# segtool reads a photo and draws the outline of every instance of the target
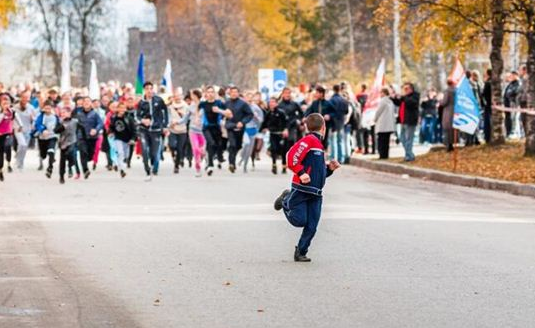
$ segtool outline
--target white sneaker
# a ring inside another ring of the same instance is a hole
[[[145,177],[145,182],[151,182],[152,180],[152,174],[150,174]]]
[[[202,177],[202,172],[201,171],[197,171],[195,175],[195,177],[199,178]]]

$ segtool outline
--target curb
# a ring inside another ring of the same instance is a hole
[[[458,174],[422,168],[410,167],[406,165],[386,162],[377,161],[355,158],[351,158],[351,165],[366,169],[388,173],[402,175],[406,174],[411,177],[467,187],[477,188],[495,191],[499,191],[521,196],[526,196],[535,198],[535,185],[529,184],[525,184],[481,177],[471,176]]]

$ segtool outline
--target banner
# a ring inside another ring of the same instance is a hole
[[[89,86],[89,97],[93,100],[100,100],[100,89],[98,80],[97,75],[97,70],[95,60],[91,60],[91,68]]]
[[[454,109],[453,128],[469,134],[474,134],[479,124],[480,116],[480,111],[479,104],[469,81],[459,60],[457,60],[455,67],[449,78],[455,82],[456,82],[456,88],[454,104]]]
[[[287,85],[288,79],[287,75],[287,71],[282,69],[259,69],[258,73],[258,77],[259,89],[262,94],[263,99],[267,101],[269,100],[269,97],[273,96],[281,92]]]
[[[69,31],[68,22],[65,26],[63,44],[62,54],[61,67],[61,85],[60,83],[61,94],[71,91],[70,63],[70,46]]]
[[[173,94],[172,72],[171,62],[168,58],[162,79],[162,86],[164,86],[166,90],[166,94],[171,95]]]
[[[371,89],[369,94],[365,105],[363,109],[362,119],[362,123],[363,127],[370,127],[374,122],[375,115],[378,108],[381,96],[381,89],[385,83],[385,61],[386,60],[382,59],[378,68],[376,72],[374,83]]]

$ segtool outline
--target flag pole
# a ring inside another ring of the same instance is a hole
[[[458,130],[456,129],[454,129],[454,138],[453,145],[454,149],[453,160],[453,171],[455,174],[457,170],[458,160],[458,144],[457,146],[458,140]]]

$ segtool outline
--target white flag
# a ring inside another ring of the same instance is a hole
[[[61,71],[62,69],[61,76],[61,93],[69,92],[71,89],[70,65],[70,48],[69,31],[68,22],[65,26],[62,54]]]
[[[164,72],[162,81],[162,85],[165,86],[167,95],[168,94],[172,94],[173,92],[172,73],[171,61],[168,59],[166,63],[165,71]]]
[[[93,100],[99,100],[100,98],[100,89],[98,80],[97,75],[97,70],[95,60],[91,60],[91,68],[89,86],[89,97]]]

